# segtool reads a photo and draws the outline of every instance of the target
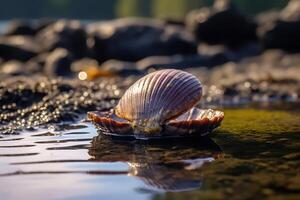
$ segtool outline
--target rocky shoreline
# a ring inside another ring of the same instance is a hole
[[[32,21],[11,21],[4,32],[0,37],[0,70],[2,75],[12,75],[43,74],[47,76],[55,76],[76,77],[76,73],[81,70],[86,71],[93,67],[97,73],[96,77],[105,74],[121,75],[125,73],[133,74],[153,68],[175,67],[179,68],[202,67],[210,68],[230,62],[239,62],[248,57],[259,56],[270,49],[281,49],[287,54],[300,52],[299,40],[300,28],[300,2],[296,0],[291,0],[282,11],[267,11],[251,18],[242,12],[230,0],[216,0],[212,7],[206,7],[190,12],[182,22],[175,22],[168,20],[137,18],[127,18],[95,22],[86,24],[75,20],[58,20],[44,19]]]

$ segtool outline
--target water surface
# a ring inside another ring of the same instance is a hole
[[[1,135],[0,142],[0,185],[1,199],[17,199],[26,197],[26,199],[119,199],[123,198],[130,199],[220,199],[228,198],[239,199],[269,198],[273,199],[300,198],[300,128],[298,111],[286,111],[243,109],[235,110],[225,110],[225,120],[221,128],[212,134],[210,138],[199,138],[157,141],[142,141],[118,139],[100,135],[91,124],[78,122],[74,124],[49,126],[49,128],[23,132],[15,135]]]

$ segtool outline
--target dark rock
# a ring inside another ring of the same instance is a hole
[[[280,19],[286,21],[299,21],[300,19],[300,1],[298,0],[290,0],[286,7],[280,12]]]
[[[26,74],[26,70],[24,70],[24,64],[21,62],[16,60],[13,60],[6,62],[1,65],[0,70],[1,74],[12,75],[24,75],[25,72]]]
[[[37,20],[35,23],[35,28],[37,32],[38,32],[51,25],[52,25],[57,22],[57,20],[45,18],[44,18]]]
[[[39,72],[37,66],[33,65],[33,63],[30,63],[26,62],[26,63],[18,61],[19,60],[11,60],[6,62],[5,62],[0,65],[0,74],[3,75],[19,76],[20,75],[32,75],[32,73],[34,73]]]
[[[75,58],[79,58],[84,57],[87,53],[87,46],[86,41],[87,37],[86,32],[84,28],[79,21],[74,21],[60,20],[56,22],[47,26],[43,29],[37,34],[37,40],[41,45],[44,52],[49,52],[57,48],[62,48],[66,49],[73,54]]]
[[[216,54],[211,56],[203,55],[196,54],[192,55],[181,56],[183,55],[177,55],[169,57],[150,57],[142,60],[137,63],[139,69],[143,69],[145,70],[149,69],[174,68],[183,69],[181,68],[202,67],[211,67],[222,64],[229,61],[225,54],[221,53]]]
[[[239,94],[237,90],[235,89],[237,88],[231,87],[227,87],[223,89],[225,90],[223,92],[224,96],[235,96]]]
[[[280,12],[276,10],[270,10],[258,14],[255,18],[258,24],[258,26],[256,32],[259,39],[260,39],[264,36],[265,32],[273,28],[275,23],[279,20],[280,16]]]
[[[45,61],[45,66],[44,70],[45,74],[49,75],[50,76],[70,76],[71,74],[71,64],[73,61],[73,57],[66,49],[58,48],[49,54]]]
[[[38,47],[34,41],[35,40],[31,37],[23,36],[11,36],[7,37],[4,37],[0,38],[0,57],[4,59],[5,60],[11,60],[15,59],[17,60],[26,61],[38,54]]]
[[[82,59],[74,61],[71,66],[72,73],[73,72],[78,72],[83,71],[89,68],[98,68],[99,66],[98,61],[94,59],[90,58],[82,58]]]
[[[223,44],[233,48],[243,45],[246,43],[257,40],[256,33],[256,24],[250,19],[242,13],[228,0],[216,0],[214,6],[211,8],[203,8],[199,10],[190,12],[187,17],[186,22],[188,29],[192,31],[200,42],[205,42],[209,44]]]
[[[259,26],[264,25],[268,25],[267,24],[273,23],[280,18],[280,12],[277,10],[269,10],[258,14],[255,16],[255,20],[257,21]],[[257,27],[259,28],[261,27]]]
[[[50,53],[41,53],[27,61],[26,63],[30,65],[34,65],[41,69],[42,70],[45,65],[47,57],[48,57]]]
[[[143,19],[119,19],[116,20],[92,24],[88,27],[90,36],[88,43],[90,48],[93,53],[95,58],[99,60],[100,62],[111,59],[115,59],[129,61],[136,61],[143,58],[151,56],[160,55],[189,54],[196,53],[196,45],[191,35],[183,30],[181,26],[169,25],[162,21],[149,20]]]
[[[95,82],[80,81],[76,79],[59,79],[47,78],[43,76],[20,76],[12,77],[10,76],[0,80],[0,132],[3,134],[7,134],[16,133],[23,129],[41,127],[44,125],[53,125],[51,122],[56,123],[55,126],[58,126],[57,123],[64,123],[61,127],[66,128],[65,121],[79,120],[83,114],[91,110],[106,110],[112,108],[116,103],[116,99],[123,93],[123,89],[119,88],[118,85],[124,85],[124,81],[120,81],[119,79],[100,80]]]
[[[263,36],[262,40],[265,48],[277,48],[290,51],[300,51],[300,37],[299,39],[300,32],[300,21],[292,22],[282,21],[278,21],[274,27],[266,32]]]
[[[138,68],[134,62],[130,62],[115,60],[108,60],[101,65],[101,70],[103,70],[111,73],[117,75],[121,76],[136,75],[140,75],[146,72],[141,69],[138,69]]]
[[[5,32],[4,30],[4,35],[10,36],[11,35],[28,35],[32,36],[33,35],[36,33],[36,30],[31,23],[23,21],[17,20],[13,21],[11,21],[7,26]]]
[[[184,27],[185,26],[185,22],[181,20],[178,20],[170,18],[168,19],[163,20],[168,24],[171,25],[178,25]]]
[[[178,68],[205,67],[212,67],[223,64],[230,61],[237,62],[247,57],[252,57],[257,55],[262,51],[259,45],[255,43],[254,44],[250,44],[246,45],[234,50],[224,48],[221,47],[217,50],[212,50],[215,52],[208,53],[207,49],[200,48],[200,54],[188,55],[163,56],[159,56],[149,57],[141,60],[137,62],[137,67],[142,70],[145,70],[153,68],[155,69],[164,68]]]
[[[300,31],[300,0],[291,0],[287,6],[281,12],[273,13],[273,17],[271,13],[267,14],[262,14],[258,20],[259,23],[258,34],[265,48],[277,48],[289,51],[300,52],[300,37],[299,39]]]
[[[198,52],[202,55],[212,56],[219,54],[223,54],[227,57],[229,61],[237,62],[245,58],[250,57],[256,56],[260,54],[262,52],[262,48],[260,44],[256,42],[252,43],[248,43],[245,45],[241,46],[238,48],[233,48],[235,49],[228,48],[222,45],[208,45],[202,44],[198,45]]]
[[[21,48],[25,49],[30,50],[37,53],[41,51],[40,46],[36,41],[34,37],[30,36],[23,36],[17,35],[19,36],[8,36],[2,37],[0,38],[0,42],[15,46]]]

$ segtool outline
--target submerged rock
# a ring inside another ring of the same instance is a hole
[[[115,20],[91,24],[88,27],[90,37],[88,43],[95,58],[101,61],[111,59],[115,59],[127,61],[135,61],[149,56],[162,55],[187,54],[196,53],[196,45],[194,42],[193,37],[183,30],[180,26],[172,25],[168,25],[162,21],[141,19],[119,19]]]

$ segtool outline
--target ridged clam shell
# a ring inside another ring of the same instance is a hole
[[[123,118],[139,126],[155,125],[159,124],[162,125],[167,121],[180,115],[190,109],[200,100],[202,93],[202,86],[198,79],[194,75],[180,70],[166,69],[167,70],[162,70],[151,73],[135,82],[125,93],[116,107],[115,112],[118,117]]]

